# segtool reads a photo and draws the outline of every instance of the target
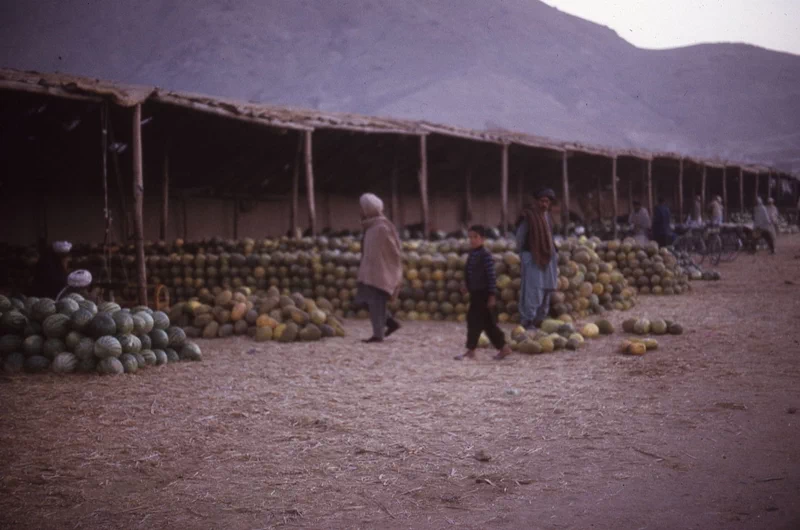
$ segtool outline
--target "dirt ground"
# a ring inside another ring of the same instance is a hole
[[[367,322],[348,322],[349,337],[311,344],[257,344],[245,338],[202,342],[205,362],[154,368],[133,376],[29,376],[0,378],[0,528],[136,529],[140,528],[225,529],[296,528],[703,528],[800,529],[800,237],[784,236],[777,255],[740,256],[736,263],[721,266],[723,282],[696,282],[693,294],[676,297],[644,297],[632,312],[612,314],[615,324],[630,316],[670,317],[685,325],[685,335],[660,338],[661,348],[640,358],[615,353],[623,334],[596,340],[577,351],[490,361],[491,350],[482,350],[478,361],[453,362],[465,338],[465,328],[456,324],[410,323],[382,345],[362,345],[358,340],[368,335]]]

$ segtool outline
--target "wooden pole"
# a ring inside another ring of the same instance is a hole
[[[596,204],[598,216],[598,221],[602,222],[602,178],[598,173],[597,180],[597,204]]]
[[[160,239],[165,242],[167,237],[168,217],[169,189],[169,157],[168,152],[165,152],[163,163],[162,197],[162,205],[160,229]]]
[[[472,173],[472,169],[470,166],[465,173],[465,218],[467,225],[467,229],[474,219],[473,214],[472,194],[471,189]]]
[[[114,151],[111,158],[115,173],[119,195],[118,197],[119,201],[120,215],[121,219],[120,224],[122,242],[126,244],[129,236],[128,225],[128,213],[122,175],[120,166],[118,153]],[[108,136],[111,144],[116,144],[112,121],[108,120]]]
[[[239,236],[239,222],[240,204],[238,199],[233,199],[233,210],[234,208],[233,217],[233,236],[234,240],[238,240]]]
[[[744,173],[745,173],[741,167],[739,167],[739,176],[738,180],[739,192],[739,199],[740,213],[744,213],[745,209],[744,192]]]
[[[427,160],[426,135],[420,135],[420,141],[419,145],[420,155],[420,165],[418,178],[420,187],[421,207],[423,234],[423,238],[426,239],[430,236],[429,211],[428,194],[428,173]]]
[[[613,216],[613,236],[616,240],[618,236],[618,229],[617,224],[618,210],[617,177],[617,158],[616,156],[612,158],[612,194]],[[631,190],[631,184],[629,180],[629,190]]]
[[[773,172],[770,170],[767,174],[767,194],[768,198],[773,198]]]
[[[183,231],[182,233],[184,242],[188,241],[188,198],[185,194],[182,198],[182,207],[183,227]]]
[[[759,193],[759,185],[760,173],[758,172],[754,172],[754,190],[753,207],[755,207]]]
[[[505,143],[502,145],[501,160],[501,217],[500,222],[501,228],[501,232],[504,236],[507,235],[508,215],[508,182],[509,148],[509,144]]]
[[[707,175],[707,166],[704,164],[702,168],[701,187],[701,208],[705,209],[707,204],[706,199]]]
[[[291,238],[297,237],[298,219],[299,185],[299,178],[300,166],[304,140],[302,133],[298,133],[298,142],[293,172],[291,204],[290,219],[290,226]]]
[[[143,164],[141,130],[141,104],[136,104],[133,110],[132,152],[133,162],[133,169],[134,219],[135,241],[139,305],[147,306],[147,283],[144,250],[143,223]]]
[[[683,160],[682,157],[679,161],[678,189],[678,210],[679,214],[678,223],[683,223],[684,219],[684,191],[683,187],[684,179],[684,167]]]
[[[653,191],[652,170],[652,159],[647,159],[647,180],[648,206],[650,215],[654,214],[653,213],[654,203]]]
[[[312,131],[305,131],[305,150],[304,148],[305,158],[306,186],[308,207],[309,223],[312,236],[316,236],[317,232],[315,194],[313,166],[312,137]]]
[[[390,194],[391,196],[391,220],[397,227],[400,220],[398,194],[398,173],[397,160],[395,160],[395,164],[392,169],[391,176],[391,180],[390,184],[391,188]]]
[[[105,226],[103,247],[104,249],[104,254],[107,258],[107,248],[110,231],[111,217],[109,209],[108,192],[108,103],[104,101],[101,105],[101,135],[102,167],[103,190],[104,202],[104,216]]]
[[[562,153],[562,190],[563,196],[562,219],[562,229],[564,237],[568,235],[568,230],[570,206],[570,194],[568,178],[568,153],[566,149]]]
[[[723,210],[723,220],[727,223],[729,216],[729,206],[728,202],[727,181],[727,170],[725,165],[722,170],[722,188]]]

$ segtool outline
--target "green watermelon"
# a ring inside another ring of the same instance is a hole
[[[155,353],[151,350],[141,350],[141,354],[145,361],[148,366],[152,366],[156,365],[157,359]]]
[[[147,334],[148,332],[145,331],[146,323],[144,319],[137,315],[132,316],[134,326],[133,333],[137,335]]]
[[[49,338],[44,341],[42,351],[42,355],[49,359],[53,359],[58,354],[67,350],[66,344],[60,339],[54,338]]]
[[[164,351],[167,356],[168,362],[171,363],[175,363],[180,361],[180,357],[178,353],[173,349],[167,347]]]
[[[79,360],[78,366],[76,371],[80,373],[90,373],[96,371],[97,360],[94,356],[82,359]]]
[[[24,362],[24,368],[26,372],[33,373],[39,373],[47,371],[50,365],[50,359],[42,356],[35,355],[26,358]]]
[[[98,309],[97,305],[93,302],[89,300],[85,300],[80,302],[79,303],[80,308],[85,309],[90,312],[93,316],[97,314],[98,313]]]
[[[168,363],[168,359],[167,355],[165,351],[160,349],[152,350],[156,357],[156,365],[164,365]]]
[[[33,307],[40,299],[36,297],[29,297],[23,300],[14,299],[12,302],[18,309],[28,316],[29,316]]]
[[[83,332],[89,330],[91,324],[94,316],[88,309],[81,307],[70,315],[70,325],[73,330]]]
[[[80,308],[78,302],[70,298],[63,298],[56,303],[56,310],[60,313],[69,316]]]
[[[167,314],[161,311],[157,311],[152,314],[154,325],[154,329],[162,330],[166,330],[170,325],[170,320]]]
[[[91,358],[94,356],[94,340],[87,337],[83,337],[75,347],[73,352],[79,360],[83,360]]]
[[[51,338],[64,338],[69,331],[69,327],[70,320],[68,316],[59,313],[55,313],[47,317],[42,324],[43,331],[46,337]]]
[[[104,313],[112,313],[122,310],[118,303],[112,302],[102,302],[98,307],[98,311]]]
[[[122,353],[138,353],[141,349],[141,342],[136,336],[129,334],[125,335],[119,335],[116,337],[120,344],[122,348]]]
[[[186,340],[186,334],[183,329],[177,326],[172,326],[167,329],[167,334],[169,338],[169,346],[177,349],[185,344]],[[232,328],[231,331],[232,334]]]
[[[20,373],[23,371],[25,363],[25,357],[20,353],[13,353],[5,357],[3,365],[3,371],[7,374],[11,375]]]
[[[152,349],[152,341],[149,335],[145,334],[144,334],[136,336],[140,339],[141,344],[141,348],[144,349]]]
[[[72,353],[66,352],[62,352],[56,356],[52,363],[51,368],[54,373],[71,373],[76,371],[78,364],[78,360]]]
[[[118,375],[123,374],[125,370],[120,360],[115,357],[108,357],[100,360],[97,364],[97,370],[100,374],[107,375]]]
[[[143,369],[147,367],[147,365],[146,361],[144,357],[141,353],[135,353],[137,354],[133,354],[136,359],[139,366],[139,369]]]
[[[163,349],[169,346],[169,338],[167,332],[163,330],[159,329],[154,329],[149,335],[153,348],[158,349]]]
[[[143,328],[144,333],[149,333],[153,330],[154,326],[154,320],[152,316],[148,313],[144,311],[141,311],[133,315],[136,316],[144,320],[144,330]]]
[[[48,298],[42,298],[33,304],[29,314],[32,319],[41,322],[57,312],[56,303],[52,300]]]
[[[45,340],[43,336],[37,335],[32,335],[25,338],[23,342],[22,350],[24,354],[29,356],[34,355],[43,355],[43,348]]]
[[[122,354],[122,347],[119,341],[114,336],[102,336],[94,343],[94,355],[99,358],[103,359],[112,357],[117,358]]]
[[[90,333],[97,338],[104,336],[115,335],[116,333],[116,325],[114,320],[110,314],[106,313],[99,313],[93,317],[90,327]]]
[[[123,354],[120,358],[120,362],[122,363],[125,373],[133,373],[137,372],[139,367],[138,362],[135,356],[131,354]]]
[[[188,342],[183,345],[179,354],[179,355],[182,360],[193,361],[202,361],[202,353],[198,345],[192,342]]]
[[[121,335],[133,333],[134,324],[132,316],[128,313],[121,311],[119,311],[112,314],[112,317],[115,323],[116,327],[116,332]]]
[[[26,337],[34,335],[43,335],[42,325],[38,322],[29,319],[22,334]]]
[[[11,333],[15,333],[19,334],[24,332],[28,319],[19,309],[13,309],[2,313],[4,314],[0,320],[0,332]]]
[[[11,334],[0,336],[0,354],[9,354],[15,352],[21,351],[23,346],[23,340],[22,336]]]
[[[0,295],[0,313],[4,313],[13,309],[13,306],[9,298],[4,295]]]
[[[152,316],[154,312],[152,309],[146,306],[142,306],[140,305],[141,306],[136,306],[130,309],[133,314],[135,314],[140,312],[144,312]]]
[[[76,331],[70,331],[67,335],[64,341],[67,347],[67,351],[74,352],[75,348],[78,344],[84,337],[82,334]]]
[[[73,293],[66,294],[64,298],[72,299],[73,300],[77,303],[79,303],[85,300],[85,298],[81,295],[78,293]]]

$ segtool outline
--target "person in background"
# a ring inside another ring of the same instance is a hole
[[[754,228],[761,231],[764,238],[766,240],[772,254],[775,254],[775,236],[774,227],[771,221],[767,210],[761,198],[757,197],[753,215],[754,221]]]
[[[517,248],[521,258],[521,280],[519,310],[522,324],[525,328],[538,327],[549,314],[551,293],[557,289],[557,268],[558,254],[554,244],[552,232],[552,222],[549,211],[555,199],[555,192],[548,188],[539,191],[534,195],[535,201],[533,205],[526,205],[517,225],[516,238]]]
[[[709,205],[710,222],[712,226],[718,226],[722,224],[723,220],[723,211],[722,200],[720,196],[715,196]]]
[[[767,202],[769,203],[766,208],[769,219],[774,229],[774,233],[776,238],[777,238],[779,231],[779,212],[774,199],[770,197]]]
[[[640,201],[634,199],[633,204],[633,211],[630,215],[628,221],[632,228],[634,238],[640,245],[644,245],[649,241],[648,234],[651,228],[651,220],[648,212],[642,205]]]
[[[664,197],[659,197],[657,205],[654,210],[652,224],[652,228],[653,238],[658,242],[659,246],[670,246],[675,241],[676,236],[671,227],[671,213]]]
[[[455,361],[467,358],[474,358],[481,332],[485,332],[491,342],[498,351],[493,359],[500,360],[511,354],[510,347],[506,344],[504,334],[497,325],[496,304],[497,289],[494,260],[491,254],[484,246],[485,228],[480,225],[473,225],[469,230],[468,235],[471,248],[465,268],[464,285],[461,292],[469,292],[470,300],[467,317],[467,333],[466,352],[455,357]]]
[[[396,228],[383,214],[383,200],[368,192],[360,197],[361,216],[364,233],[362,248],[362,256],[357,279],[358,283],[356,303],[366,305],[369,311],[373,332],[372,337],[363,341],[367,343],[382,342],[385,338],[401,327],[388,312],[387,305],[390,299],[396,296],[401,284],[403,275],[402,258],[402,248]]]
[[[696,196],[689,224],[696,226],[702,226],[703,222],[702,207],[702,198],[699,194],[698,196]]]
[[[59,293],[67,284],[67,265],[68,257],[72,244],[66,241],[61,241],[48,245],[44,238],[40,238],[38,243],[39,259],[34,269],[31,290],[31,296],[55,299]]]

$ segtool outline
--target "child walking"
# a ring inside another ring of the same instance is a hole
[[[504,334],[497,325],[496,308],[496,274],[492,255],[484,248],[485,228],[480,225],[475,225],[470,228],[468,233],[471,249],[465,268],[465,284],[461,291],[468,291],[470,295],[470,303],[467,316],[467,335],[466,352],[455,357],[456,360],[475,357],[475,352],[481,332],[485,331],[491,342],[499,352],[493,358],[500,361],[512,352],[506,343]]]

